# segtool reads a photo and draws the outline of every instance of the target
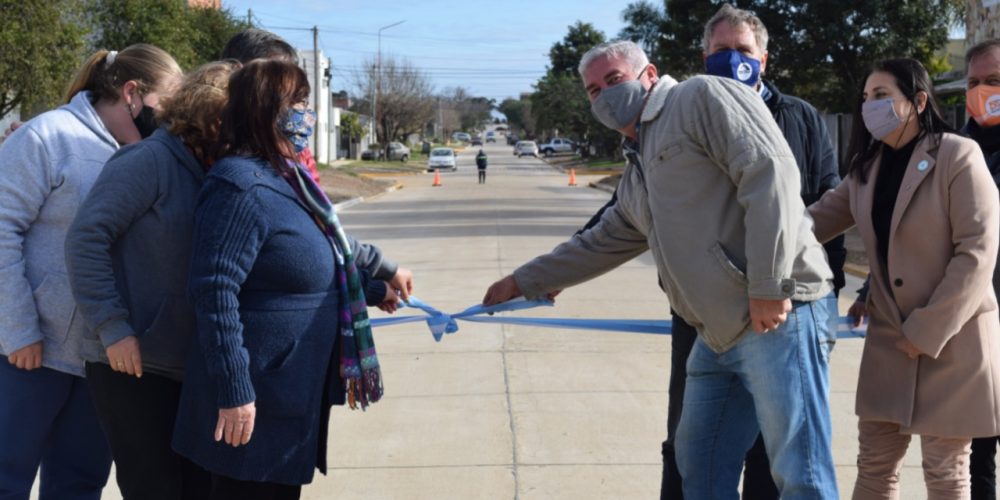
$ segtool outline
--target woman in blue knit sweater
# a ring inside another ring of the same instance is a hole
[[[212,473],[212,499],[298,499],[302,485],[311,482],[315,467],[325,472],[326,438],[330,406],[346,402],[365,406],[381,397],[381,381],[365,310],[360,275],[367,270],[374,279],[388,281],[406,300],[413,286],[410,272],[383,258],[379,250],[346,237],[324,195],[294,160],[308,141],[315,115],[305,105],[310,90],[303,70],[285,61],[255,60],[232,75],[220,131],[220,157],[207,176],[197,203],[190,284],[199,337],[186,363],[183,388],[173,441],[175,450]]]

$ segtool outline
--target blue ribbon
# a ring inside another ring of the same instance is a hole
[[[425,321],[435,339],[438,343],[445,334],[453,334],[459,330],[457,320],[484,323],[508,324],[526,326],[591,330],[667,335],[671,334],[671,320],[653,320],[549,318],[499,317],[491,314],[531,309],[537,307],[550,307],[555,304],[550,301],[538,301],[518,299],[491,306],[476,305],[454,314],[444,313],[415,297],[411,296],[408,303],[402,305],[422,310],[426,315],[397,316],[382,318],[374,318],[370,320],[373,327],[386,326]],[[839,317],[837,338],[864,338],[867,327],[853,328],[853,317]]]

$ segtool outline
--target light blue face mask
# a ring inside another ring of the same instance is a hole
[[[891,97],[873,101],[867,101],[862,104],[862,116],[864,124],[872,136],[877,140],[882,140],[898,128],[903,122],[896,112],[893,105],[894,101]]]
[[[591,106],[592,115],[601,123],[607,127],[617,131],[627,128],[637,121],[644,105],[647,92],[648,92],[637,77],[636,79],[615,85],[602,90]]]

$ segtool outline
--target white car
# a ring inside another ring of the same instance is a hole
[[[452,139],[456,141],[467,142],[471,142],[472,138],[470,134],[463,132],[454,132],[452,135]]]
[[[560,153],[573,153],[575,146],[573,142],[567,139],[558,138],[554,138],[547,143],[540,145],[539,148],[543,154],[547,157]]]
[[[449,148],[435,148],[431,150],[428,163],[428,171],[433,171],[439,169],[449,169],[452,171],[457,171],[457,166],[456,157],[453,149]]]
[[[519,158],[523,156],[532,156],[537,158],[539,154],[539,150],[537,144],[533,141],[519,141],[515,146],[514,150],[514,154]]]

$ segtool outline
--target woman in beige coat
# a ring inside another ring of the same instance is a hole
[[[897,59],[878,62],[866,80],[862,101],[858,103],[849,154],[851,161],[846,179],[808,209],[815,220],[817,238],[824,242],[857,225],[863,240],[871,270],[871,290],[868,296],[870,323],[862,358],[856,404],[859,426],[858,476],[853,499],[896,499],[903,456],[914,433],[921,436],[925,482],[931,499],[970,498],[968,466],[971,438],[1000,434],[1000,321],[991,280],[1000,235],[1000,199],[977,143],[949,132],[936,107],[927,71],[914,59]]]

